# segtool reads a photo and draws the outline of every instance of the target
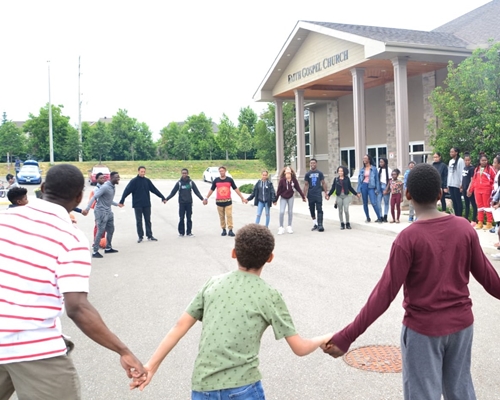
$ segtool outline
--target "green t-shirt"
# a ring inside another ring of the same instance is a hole
[[[288,310],[280,293],[255,274],[237,270],[232,272],[213,277],[208,281],[188,306],[186,312],[203,323],[198,355],[196,360],[192,378],[192,391],[210,391],[238,387],[254,383],[262,379],[258,369],[259,361],[258,355],[262,336],[268,325],[272,326],[276,340],[295,335],[296,331]]]

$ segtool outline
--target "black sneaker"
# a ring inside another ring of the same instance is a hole
[[[311,230],[311,231],[315,231],[318,230],[318,225],[315,224]]]
[[[233,237],[235,236],[234,232],[230,229],[228,232],[228,236]]]
[[[112,253],[116,253],[119,251],[112,248],[108,248],[110,249],[106,249],[103,251],[107,254]]]
[[[143,238],[138,238],[137,243],[141,243],[143,240]]]
[[[92,254],[92,258],[103,258],[103,255],[98,252],[96,252]]]
[[[226,229],[222,229],[221,237],[222,236],[226,236],[227,234]]]
[[[190,233],[189,233],[185,236],[190,237],[194,237],[194,234]]]
[[[319,225],[318,227],[318,231],[320,232],[324,232],[324,228],[323,225]]]
[[[346,223],[346,229],[352,229],[350,223],[348,223],[350,222]]]
[[[178,236],[179,237],[184,237],[184,234],[179,233]]]
[[[149,239],[147,240],[152,241],[158,241],[155,237],[152,236],[147,238]]]

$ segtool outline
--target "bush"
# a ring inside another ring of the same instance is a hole
[[[251,194],[253,190],[254,184],[250,183],[239,186],[240,193],[241,192],[247,194]]]

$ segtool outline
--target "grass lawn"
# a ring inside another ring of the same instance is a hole
[[[235,179],[256,179],[260,178],[262,169],[266,169],[263,163],[259,160],[196,160],[181,161],[179,160],[156,160],[154,161],[107,161],[102,163],[111,169],[109,170],[119,172],[121,177],[125,179],[129,179],[137,175],[137,169],[140,165],[147,167],[147,176],[152,179],[176,179],[180,178],[182,168],[188,168],[191,179],[201,179],[203,172],[207,167],[224,165]],[[67,162],[78,167],[87,178],[88,172],[98,162]],[[6,162],[0,165],[0,180],[5,180],[5,175],[9,172]],[[40,166],[43,177],[50,166],[48,162],[41,162]],[[10,165],[10,173],[14,173],[14,164]],[[54,164],[62,164],[58,162]]]

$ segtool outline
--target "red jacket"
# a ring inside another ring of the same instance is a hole
[[[481,168],[476,166],[470,188],[470,192],[490,193],[493,189],[494,182],[496,174],[495,170],[489,165],[485,168],[481,174]]]

